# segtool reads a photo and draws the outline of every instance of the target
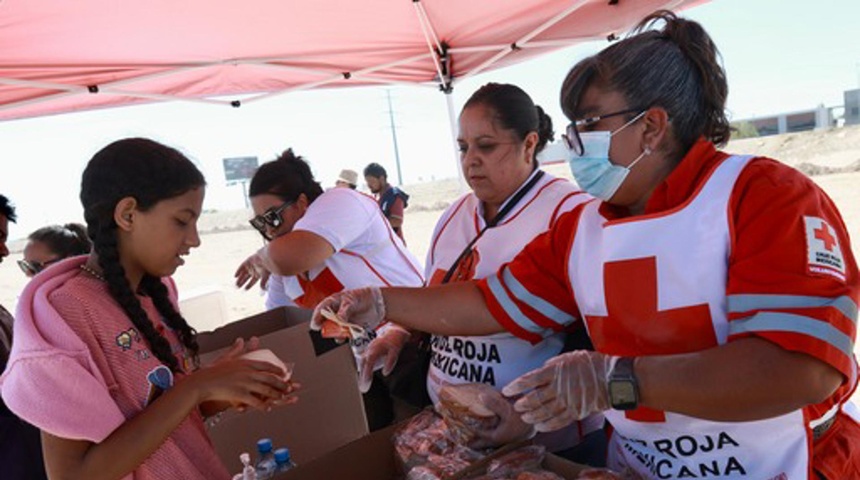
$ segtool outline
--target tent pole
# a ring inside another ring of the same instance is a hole
[[[456,140],[457,139],[458,131],[457,117],[453,101],[453,96],[452,91],[444,92],[449,118],[449,123],[454,156],[455,165],[457,173],[459,188],[461,193],[466,191],[468,187],[467,187],[460,163],[459,146]]]

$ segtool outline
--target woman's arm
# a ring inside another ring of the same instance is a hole
[[[392,287],[388,288],[368,287],[335,293],[318,304],[312,315],[311,328],[320,329],[328,321],[324,311],[334,311],[341,320],[374,329],[387,320],[409,330],[417,330],[440,335],[461,335],[465,336],[486,335],[504,331],[490,313],[478,288],[471,281],[430,287]],[[346,332],[335,332],[334,335]]]
[[[806,354],[788,351],[766,340],[758,338],[743,338],[715,348],[690,354],[640,357],[635,360],[634,368],[639,384],[641,405],[660,410],[675,412],[699,418],[718,421],[750,421],[778,416],[824,400],[839,387],[843,379],[839,371],[826,363]]]
[[[417,330],[440,335],[456,335],[469,336],[486,335],[503,332],[503,328],[490,313],[479,289],[471,282],[463,282],[422,288],[412,288],[398,287],[381,289],[385,304],[386,319],[412,330]]]
[[[273,273],[286,276],[295,275],[305,272],[321,264],[336,252],[331,244],[322,237],[309,231],[297,230],[280,237],[271,242],[262,250],[265,264]]]

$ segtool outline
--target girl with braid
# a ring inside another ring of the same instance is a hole
[[[204,430],[203,417],[232,406],[265,410],[277,403],[293,403],[296,398],[287,396],[294,387],[280,380],[284,372],[272,364],[235,358],[246,348],[240,338],[228,353],[209,367],[199,369],[195,332],[176,309],[176,288],[170,277],[184,262],[183,257],[200,244],[196,224],[202,208],[205,182],[199,170],[180,152],[147,139],[124,139],[106,146],[91,159],[83,174],[81,198],[93,251],[90,255],[66,259],[34,278],[23,292],[16,317],[16,339],[6,371],[0,381],[3,397],[12,411],[41,430],[46,468],[50,478],[124,479],[227,479],[230,475],[219,460]]]

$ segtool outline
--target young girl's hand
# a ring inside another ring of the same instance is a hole
[[[252,336],[246,341],[241,337],[237,337],[231,345],[229,349],[213,361],[211,362],[210,366],[218,364],[224,361],[237,358],[246,353],[259,349],[259,340],[257,336]]]
[[[225,402],[238,407],[248,407],[268,411],[272,406],[295,403],[297,397],[289,395],[300,386],[292,382],[284,382],[282,378],[285,372],[280,368],[267,362],[222,357],[219,361],[211,366],[196,371],[188,376],[185,383],[197,393],[198,404],[206,402]]]

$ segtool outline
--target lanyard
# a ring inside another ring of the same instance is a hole
[[[453,263],[446,273],[441,283],[443,284],[448,283],[459,265],[470,252],[475,244],[487,230],[496,226],[504,219],[522,199],[538,182],[545,173],[540,169],[526,184],[517,191],[505,205],[491,220],[487,221],[485,226],[479,232],[475,238],[471,240]]]

